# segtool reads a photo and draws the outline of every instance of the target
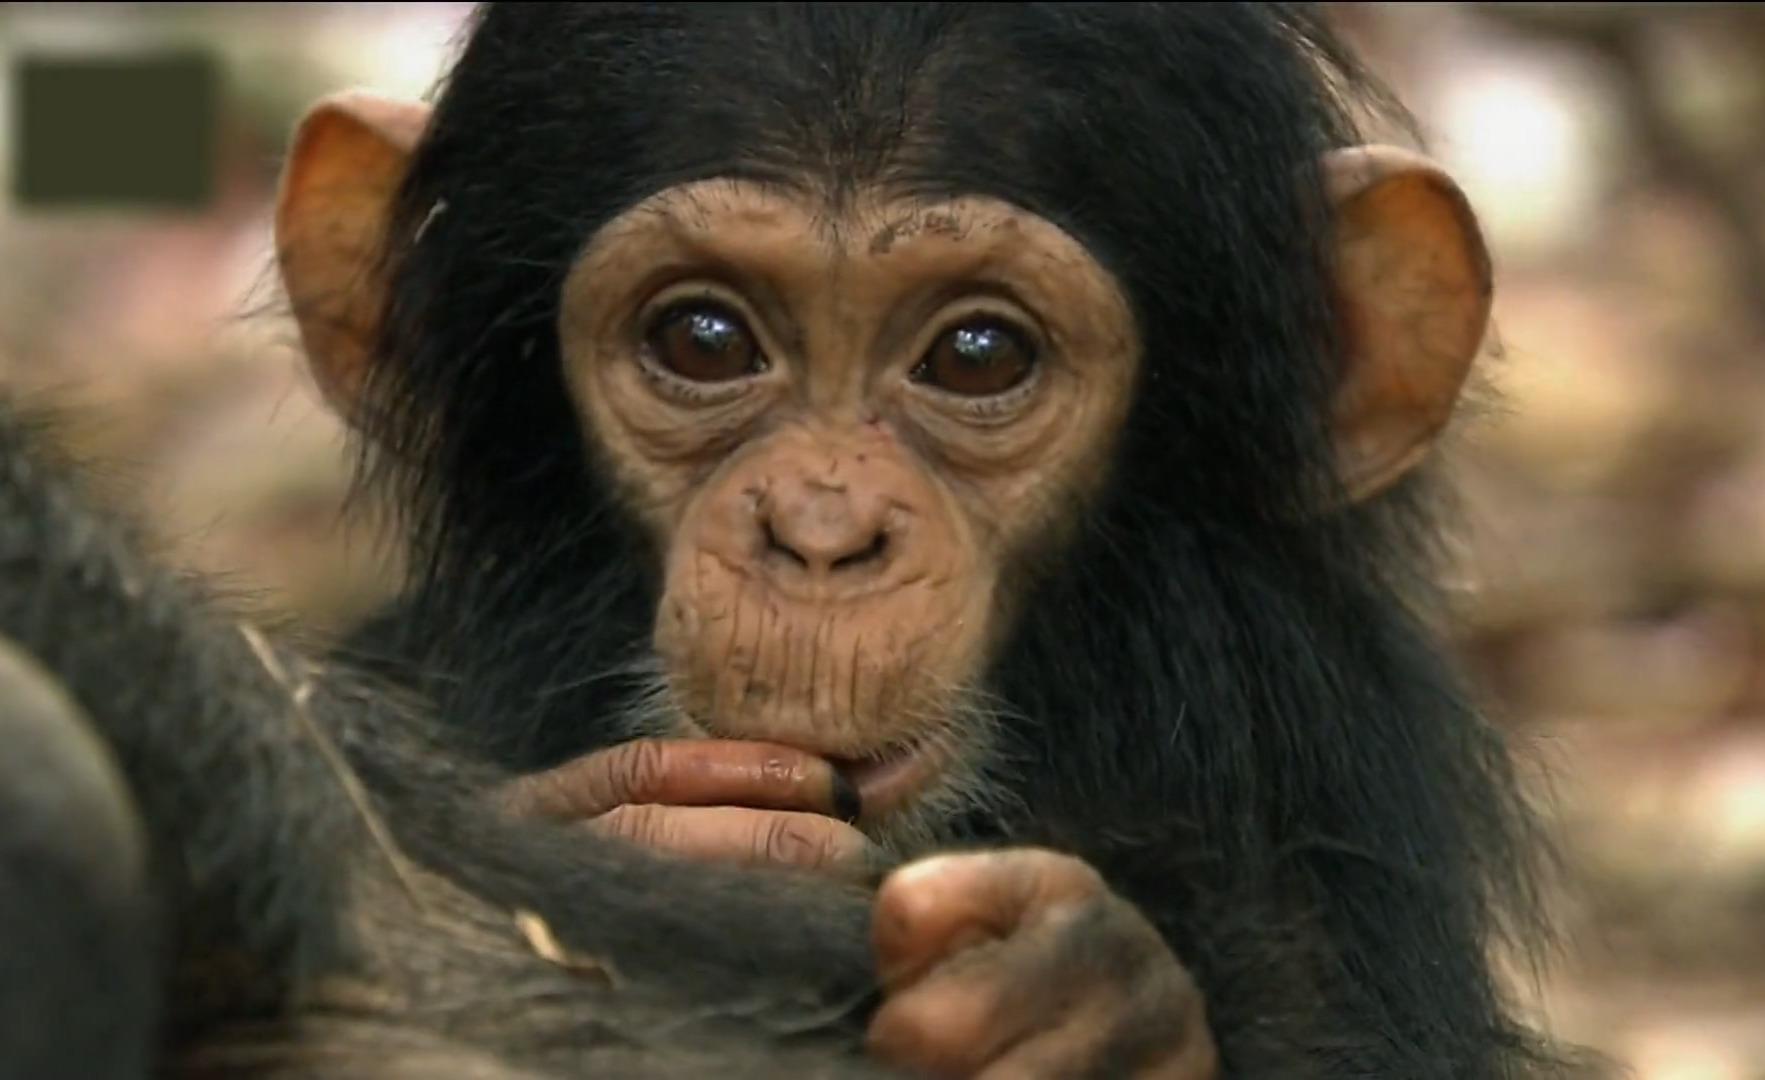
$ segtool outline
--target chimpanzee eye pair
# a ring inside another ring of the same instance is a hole
[[[717,304],[699,300],[666,308],[652,325],[646,341],[656,361],[674,374],[691,381],[708,383],[725,382],[766,372],[769,362],[740,316]],[[1013,328],[997,318],[975,318],[945,331],[910,373],[914,380],[961,397],[992,397],[1020,385],[1032,371],[1037,359],[1035,349]]]

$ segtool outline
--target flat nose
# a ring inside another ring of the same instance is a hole
[[[769,562],[821,582],[851,581],[880,569],[889,560],[890,545],[882,500],[857,498],[843,484],[805,478],[780,490],[775,488],[758,510]]]

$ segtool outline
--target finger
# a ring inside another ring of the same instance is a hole
[[[717,739],[695,740],[637,740],[585,755],[554,769],[518,780],[505,792],[504,805],[518,815],[568,819],[596,817],[622,805],[737,806],[824,814],[844,820],[856,820],[860,809],[855,789],[829,762],[805,751],[777,744]]]
[[[915,981],[900,983],[874,1016],[868,1035],[871,1054],[909,1068],[968,1074],[1009,1053],[1018,1041],[1079,1023],[1066,1042],[1092,1047],[1117,1019],[1135,1011],[1132,1004],[1147,983],[1147,950],[1132,947],[1137,934],[1120,932],[1115,908],[1106,896],[1048,907],[1046,915],[1002,938],[950,953]]]
[[[937,1074],[997,1077],[1151,1077],[1204,1076],[1214,1053],[1198,995],[1182,966],[1145,936],[1142,921],[1111,897],[1061,907],[1047,917],[1005,939],[968,949],[937,965],[926,976],[891,995],[873,1018],[866,1040],[871,1055],[897,1066]]]
[[[968,1074],[979,1080],[1039,1080],[1043,1078],[1066,1080],[1126,1080],[1135,1074],[1108,1055],[1091,1025],[1102,1018],[1092,1013],[1059,1027],[1031,1034],[1007,1047]]]
[[[1204,1031],[1198,1035],[1173,1030],[1168,1017],[1136,1016],[1127,1022],[1137,1026],[1137,1030],[1124,1030],[1124,1022],[1099,1009],[1079,1014],[1055,1029],[1038,1032],[1012,1045],[971,1074],[979,1080],[1027,1080],[1041,1078],[1117,1080],[1214,1080],[1219,1074],[1219,1061],[1211,1037]]]
[[[870,841],[854,827],[822,815],[730,807],[691,807],[656,805],[623,805],[586,823],[591,829],[650,848],[664,850],[688,857],[752,865],[790,866],[808,870],[847,869],[860,872],[871,860]]]
[[[995,1057],[979,1075],[987,1080],[1024,1077],[1129,1078],[1136,1080],[1212,1080],[1220,1067],[1201,994],[1186,970],[1164,949],[1146,938],[1147,923],[1112,896],[1044,929],[1042,985],[1075,988],[1051,1013],[1047,999],[1037,1004],[1046,1022],[1026,1030]]]
[[[1058,909],[1080,905],[1109,895],[1097,872],[1081,861],[1049,851],[1019,850],[939,856],[913,862],[891,874],[880,888],[873,913],[872,944],[883,986],[893,990],[912,982],[949,955],[984,941],[1011,936],[1025,925]]]
[[[1222,1066],[1217,1047],[1209,1030],[1204,1026],[1197,1031],[1193,1030],[1165,1055],[1155,1058],[1132,1074],[1138,1080],[1214,1080],[1221,1075]]]
[[[1041,1077],[1152,1080],[1212,1080],[1218,1075],[1219,1061],[1201,997],[1186,973],[1176,962],[1131,964],[1114,978],[1096,978],[1106,966],[1121,969],[1121,951],[1136,935],[1105,934],[1095,956],[1085,943],[1099,940],[1099,916],[1089,931],[1075,925],[1060,943],[1068,961],[1054,981],[1069,980],[1085,987],[1042,1025],[1020,1030],[1020,1038],[1007,1044],[977,1075],[983,1080]],[[1086,980],[1084,968],[1090,967],[1093,977]],[[1119,958],[1114,964],[1107,959],[1112,952]]]
[[[1045,1000],[1053,995],[1035,961],[1035,949],[1017,938],[977,945],[906,988],[887,997],[872,1018],[866,1034],[866,1049],[872,1057],[908,1071],[935,1076],[971,1076],[1019,1040],[1047,1023],[1058,1010]]]

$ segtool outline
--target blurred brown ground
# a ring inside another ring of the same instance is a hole
[[[1498,333],[1487,370],[1493,393],[1461,425],[1454,464],[1464,496],[1454,578],[1464,656],[1547,779],[1538,785],[1566,849],[1562,956],[1526,994],[1560,1034],[1607,1051],[1641,1077],[1683,1080],[1765,1079],[1765,5],[1340,5],[1342,24],[1419,115],[1433,151],[1458,173],[1485,219],[1498,257]],[[0,9],[0,59],[39,44],[90,48],[169,38],[204,42],[224,57],[231,80],[221,199],[201,218],[27,217],[0,203],[0,380],[77,406],[74,442],[107,468],[112,492],[141,511],[179,563],[222,576],[265,609],[325,630],[345,624],[385,596],[394,577],[371,531],[339,518],[345,478],[340,432],[302,372],[292,332],[275,308],[267,214],[278,156],[300,106],[324,91],[360,84],[416,95],[436,71],[461,5],[403,5],[8,5]]]

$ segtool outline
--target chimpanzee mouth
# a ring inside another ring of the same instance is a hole
[[[933,784],[949,765],[952,755],[944,740],[921,738],[860,758],[827,755],[827,759],[856,790],[861,807],[861,820],[873,820],[885,816],[900,808]]]
[[[876,822],[906,808],[917,797],[932,789],[961,756],[957,744],[944,732],[933,731],[867,752],[847,754],[832,753],[774,735],[770,741],[793,746],[830,762],[847,787],[847,794],[835,793],[836,812],[858,822]],[[676,712],[666,729],[672,737],[695,739],[739,738],[710,723]]]

